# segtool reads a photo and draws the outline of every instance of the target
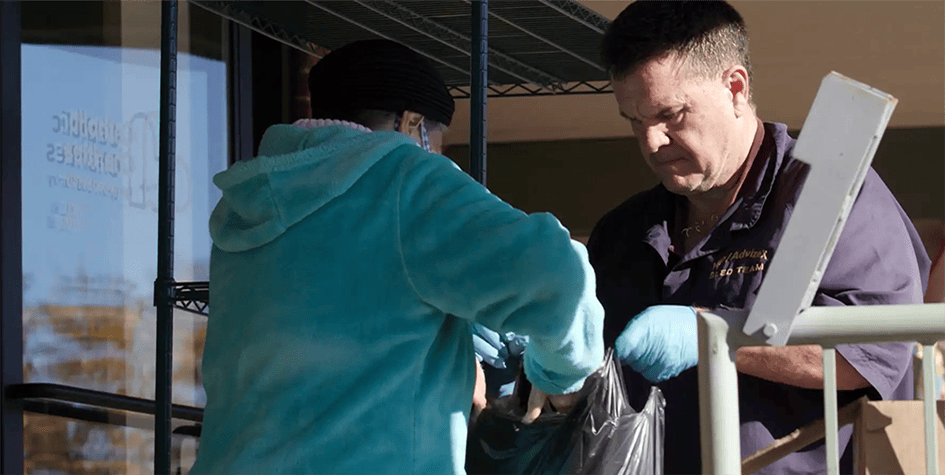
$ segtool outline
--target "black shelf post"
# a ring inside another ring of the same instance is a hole
[[[178,6],[176,1],[162,1],[161,36],[159,177],[158,233],[158,262],[154,293],[156,312],[156,367],[154,475],[170,475],[171,439],[173,328],[173,307],[175,294],[174,277],[174,218],[176,123],[177,51]]]
[[[0,6],[0,122],[0,224],[0,280],[3,284],[0,288],[0,381],[2,385],[2,412],[0,416],[0,447],[0,473],[24,473],[23,425],[22,408],[18,403],[7,398],[7,388],[11,385],[21,383],[23,378],[22,279],[22,232],[21,77],[21,3],[17,1],[2,1]]]
[[[470,2],[472,10],[472,44],[470,72],[471,78],[471,88],[470,149],[469,174],[485,187],[487,183],[487,117],[486,113],[488,86],[488,0],[474,0]]]

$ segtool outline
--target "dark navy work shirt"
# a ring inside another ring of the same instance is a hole
[[[737,200],[705,239],[682,257],[673,250],[671,236],[680,234],[683,225],[685,198],[671,193],[661,185],[630,198],[599,220],[588,242],[589,257],[597,273],[598,296],[605,309],[605,341],[611,346],[633,316],[654,304],[672,304],[750,309],[800,193],[808,166],[790,157],[795,141],[788,135],[785,125],[765,123],[758,133],[749,158],[751,165]],[[871,169],[852,209],[812,305],[860,305],[921,303],[928,277],[929,260],[915,228],[879,176]],[[803,389],[739,374],[742,457],[747,456],[794,430],[824,416],[822,390]],[[701,473],[697,368],[693,368],[659,385],[666,398],[665,473]],[[841,406],[864,395],[884,399],[912,399],[912,343],[841,345],[836,350],[872,385],[864,390],[838,392],[838,401]],[[766,468],[762,473],[825,473],[826,467],[824,444],[817,443]],[[625,376],[634,407],[641,410],[652,384],[627,367]],[[840,430],[841,452],[849,443],[852,426]],[[844,452],[841,471],[852,471],[851,449]]]

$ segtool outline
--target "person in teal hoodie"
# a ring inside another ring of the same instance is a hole
[[[213,178],[223,195],[211,216],[210,314],[202,370],[207,402],[194,474],[462,474],[475,371],[471,325],[529,337],[523,358],[525,375],[535,387],[547,394],[574,394],[603,361],[603,310],[595,295],[595,276],[584,249],[550,213],[526,214],[501,201],[444,156],[424,150],[438,147],[435,123],[449,125],[454,108],[446,86],[428,62],[408,48],[388,41],[365,41],[345,46],[327,55],[309,72],[313,119],[268,128],[255,159],[238,163]]]

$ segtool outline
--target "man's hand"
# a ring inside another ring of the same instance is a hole
[[[534,387],[532,387],[527,406],[526,413],[522,420],[523,423],[528,424],[532,423],[539,417],[547,403],[550,403],[554,410],[563,413],[567,413],[576,404],[579,399],[580,391],[572,393],[557,395],[550,395]]]
[[[476,378],[472,402],[474,407],[479,410],[483,410],[487,406],[486,391],[486,385],[484,373],[480,361],[474,361],[476,368]]]
[[[649,307],[632,319],[616,341],[615,348],[618,358],[653,383],[665,381],[698,364],[697,314],[693,307],[670,305],[658,305]]]

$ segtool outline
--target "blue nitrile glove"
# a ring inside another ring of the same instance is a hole
[[[473,327],[473,340],[476,357],[479,362],[484,363],[483,368],[485,375],[488,396],[493,397],[505,396],[513,393],[515,382],[522,356],[529,340],[527,336],[521,336],[510,332],[501,335],[474,322]]]
[[[697,314],[693,307],[673,305],[658,305],[649,307],[632,319],[616,341],[615,350],[619,359],[641,374],[648,380],[654,383],[665,381],[698,364]]]
[[[477,323],[473,323],[473,339],[474,347],[478,360],[486,363],[495,368],[506,369],[510,360],[521,357],[528,342],[528,337],[509,333],[502,335]]]
[[[477,323],[473,323],[473,342],[476,355],[479,360],[486,363],[495,368],[505,368],[508,357],[508,349],[498,333],[482,326]]]

